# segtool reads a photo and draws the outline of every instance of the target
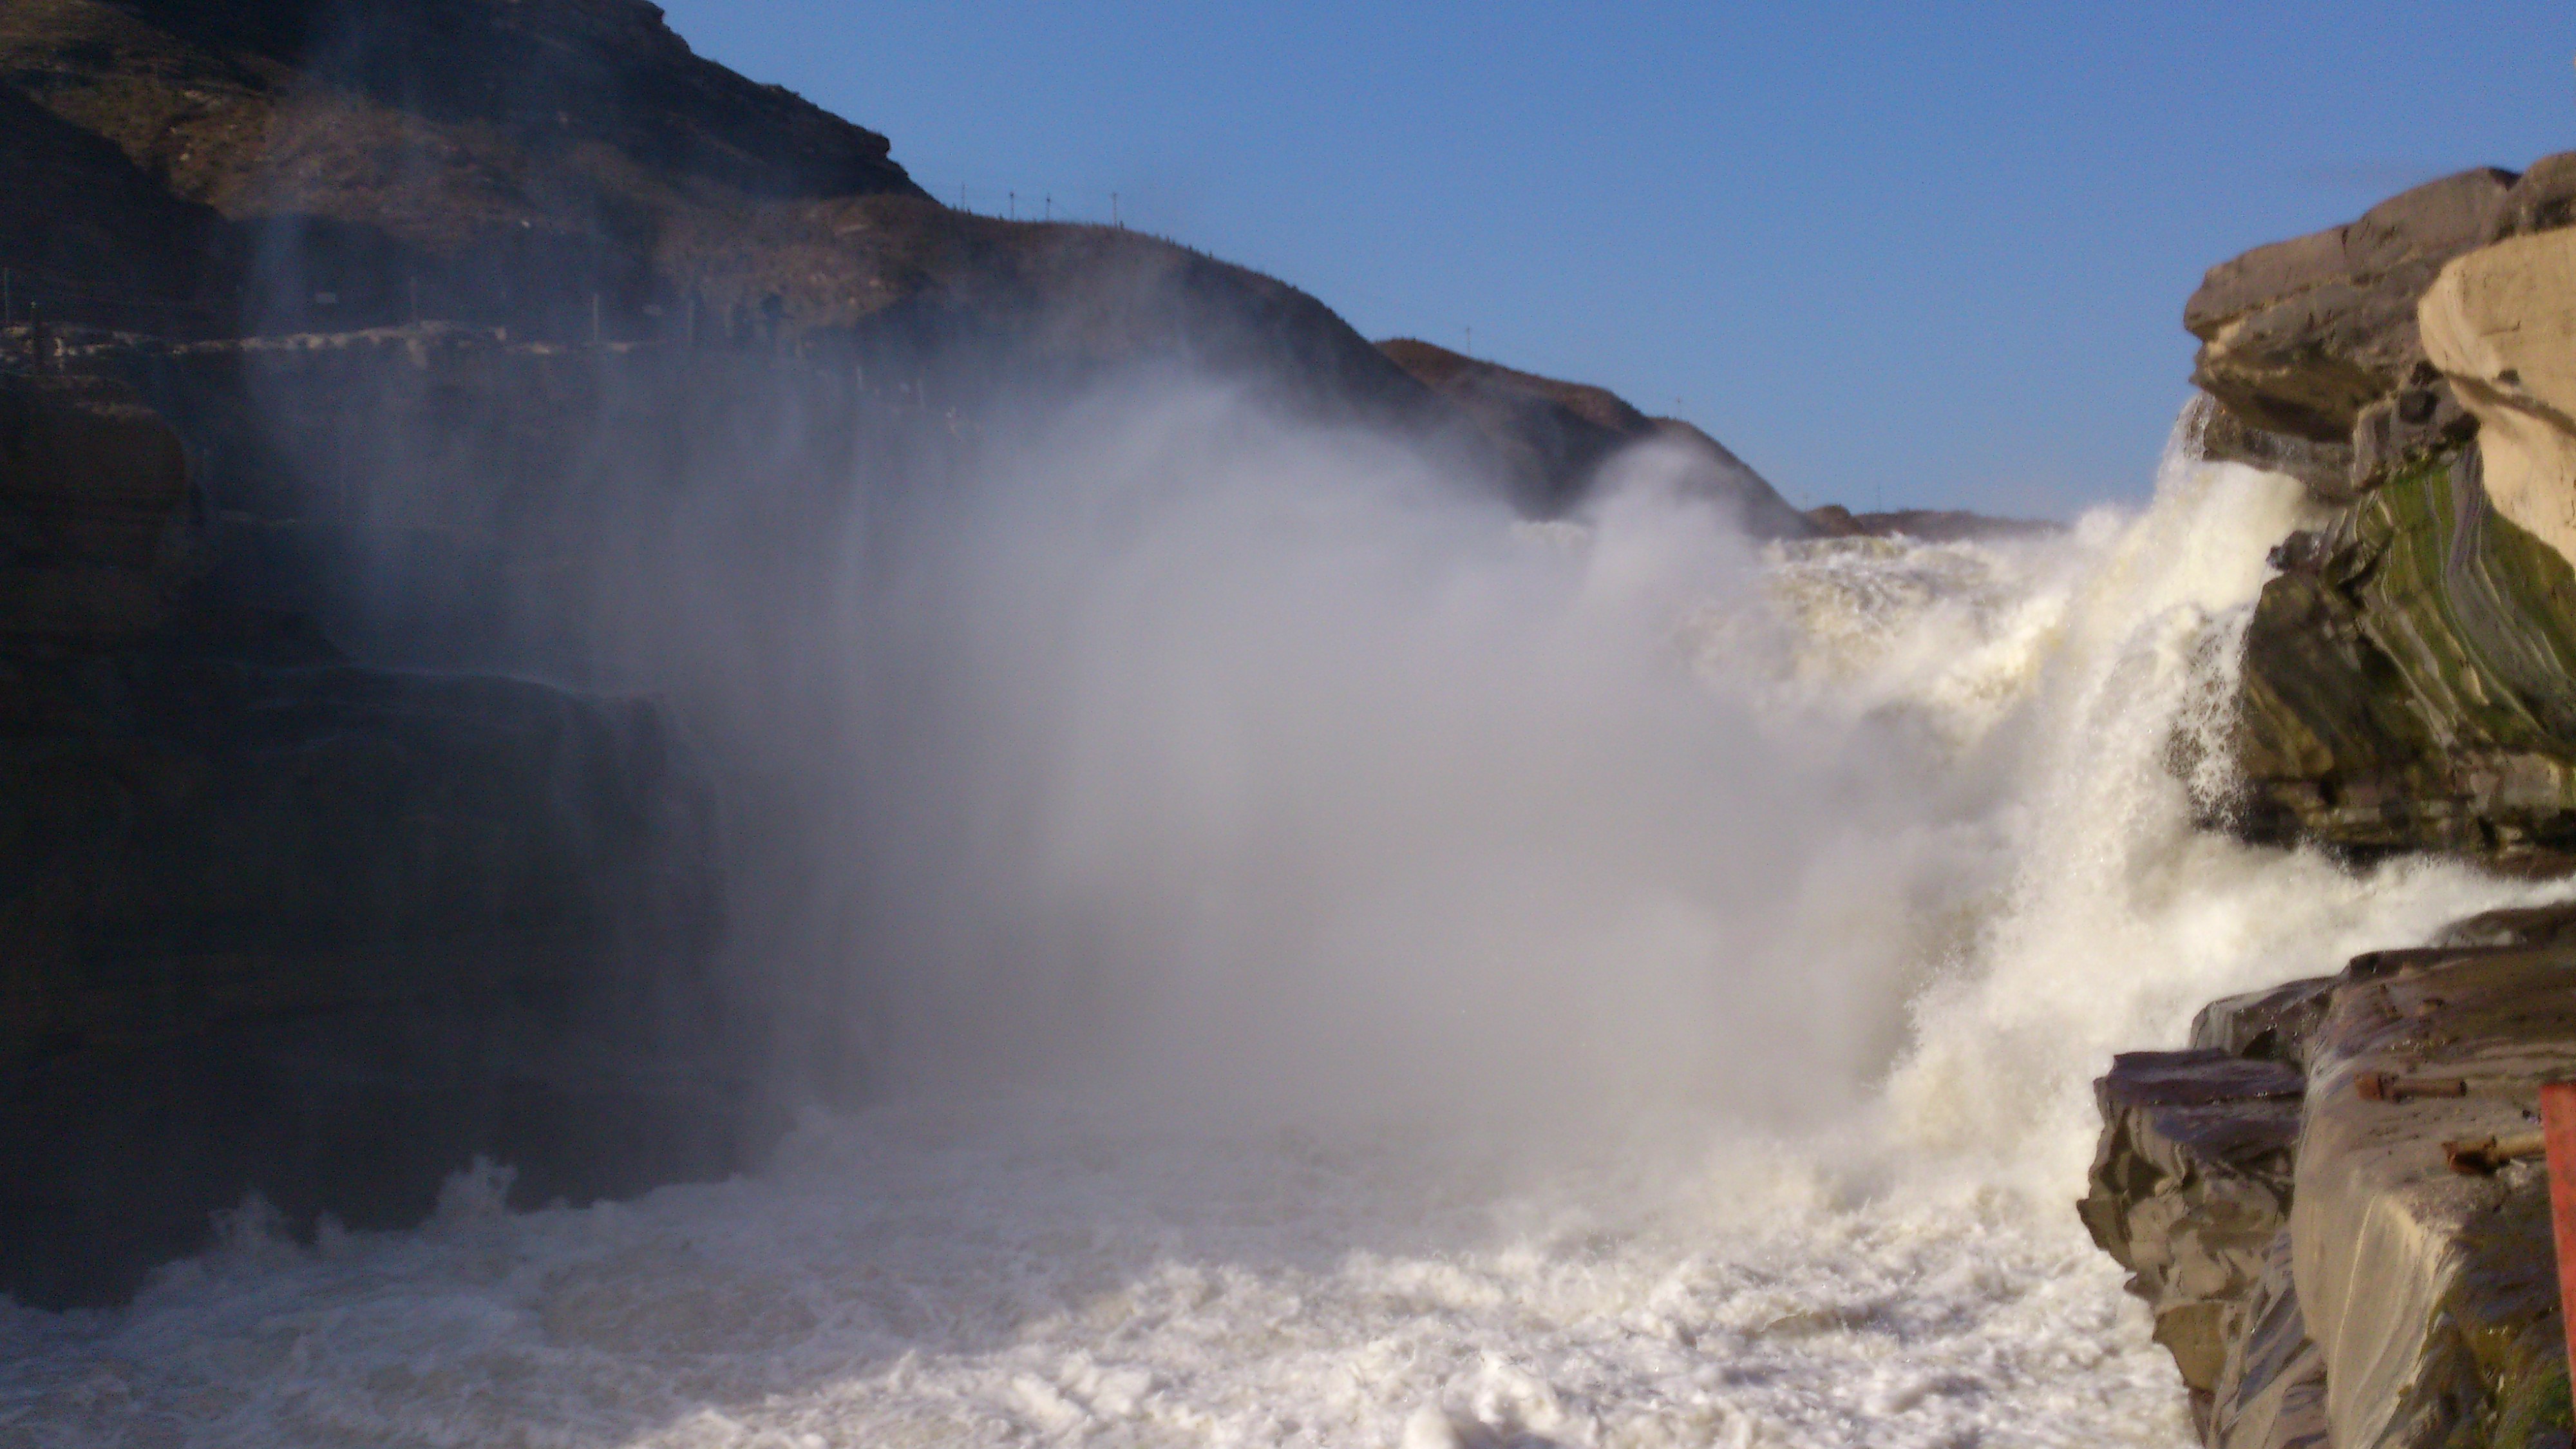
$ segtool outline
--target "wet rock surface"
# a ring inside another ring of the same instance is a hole
[[[2363,857],[2426,848],[2468,854],[2528,872],[2564,869],[2576,844],[2576,572],[2552,549],[2494,510],[2484,491],[2478,452],[2466,448],[2416,464],[2346,509],[2323,530],[2295,535],[2275,552],[2280,574],[2266,586],[2247,630],[2235,744],[2244,786],[2230,823],[2253,839],[2316,841]]]
[[[2131,1273],[2130,1290],[2150,1303],[2156,1340],[2173,1353],[2203,1427],[2210,1423],[2231,1345],[2242,1337],[2267,1254],[2286,1221],[2303,1078],[2292,1066],[2204,1049],[2122,1055],[2095,1088],[2106,1129],[2079,1212],[2099,1245]]]
[[[2500,911],[2454,924],[2427,947],[2363,954],[2342,975],[2213,1003],[2196,1027],[2193,1051],[2122,1055],[2097,1090],[2106,1126],[2083,1216],[2151,1305],[2214,1445],[2566,1445],[2571,1430],[2544,1169],[2536,1160],[2512,1160],[2490,1174],[2457,1170],[2448,1145],[2529,1132],[2541,1082],[2576,1075],[2576,907]]]

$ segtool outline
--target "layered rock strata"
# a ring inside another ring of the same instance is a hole
[[[2247,626],[2231,747],[2241,788],[2220,819],[2241,834],[2365,858],[2424,850],[2536,875],[2576,868],[2576,335],[2576,159],[2559,156],[2524,173],[2466,172],[2395,198],[2349,226],[2265,248],[2214,269],[2186,315],[2204,343],[2195,377],[2216,402],[2201,439],[2207,453],[2298,476],[2329,511],[2321,525],[2287,538]],[[2213,1005],[2196,1026],[2191,1052],[2123,1055],[2099,1087],[2106,1129],[2082,1215],[2153,1308],[2213,1446],[2565,1446],[2570,1440],[2567,1375],[2542,1167],[2502,1145],[2528,1139],[2540,1083],[2576,1075],[2576,908],[2495,913],[2450,927],[2427,946],[2356,957],[2339,976]]]
[[[2565,1445],[2570,1431],[2566,1370],[2542,1166],[2533,1159],[2462,1171],[2459,1150],[2525,1134],[2535,1124],[2538,1084],[2576,1072],[2576,1011],[2563,987],[2576,969],[2576,909],[2501,912],[2454,925],[2430,947],[2358,956],[2340,975],[2215,1004],[2195,1026],[2193,1051],[2122,1056],[2098,1087],[2107,1126],[2082,1214],[2104,1248],[2129,1267],[2194,1398],[2206,1442],[2223,1449],[2291,1446]]]
[[[2204,342],[2195,376],[2217,402],[2201,437],[2207,452],[2299,476],[2335,510],[2323,526],[2285,540],[2248,632],[2237,720],[2242,792],[2224,813],[2231,826],[2259,840],[2311,840],[2358,856],[2428,848],[2472,854],[2521,870],[2563,869],[2576,828],[2576,468],[2576,377],[2565,360],[2576,340],[2576,231],[2563,230],[2576,199],[2576,156],[2560,156],[2523,173],[2468,171],[2396,197],[2348,226],[2260,249],[2212,270],[2185,317]]]
[[[2417,322],[2418,304],[2452,260],[2504,239],[2567,226],[2576,196],[2576,154],[2546,158],[2521,175],[2485,167],[2430,182],[2382,203],[2347,225],[2255,249],[2213,268],[2185,306],[2184,326],[2201,340],[2193,379],[2223,410],[2202,441],[2213,455],[2295,474],[2328,503],[2348,503],[2425,450],[2461,441],[2474,429],[2451,385],[2426,351]]]
[[[2566,558],[2576,559],[2576,230],[2517,237],[2458,257],[2445,267],[2419,306],[2420,333],[2429,359],[2475,417],[2487,488],[2498,511]]]
[[[2339,513],[2327,528],[2292,536],[2274,552],[2280,574],[2264,588],[2246,632],[2235,742],[2243,789],[2231,824],[2257,839],[2318,842],[2364,856],[2419,849],[2455,850],[2525,870],[2559,870],[2576,847],[2576,569],[2489,503],[2478,450],[2461,448],[2420,460]]]

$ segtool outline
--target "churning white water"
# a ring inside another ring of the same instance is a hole
[[[2367,875],[2198,833],[2168,742],[2214,723],[2245,611],[2299,505],[2285,480],[2171,460],[2142,515],[2095,514],[2061,540],[1995,545],[1855,541],[1755,549],[1664,488],[1651,455],[1582,523],[1523,527],[1446,494],[1398,449],[1271,426],[1230,398],[1196,396],[1079,419],[912,533],[814,623],[814,648],[846,661],[843,827],[873,941],[901,961],[851,994],[879,1015],[883,1106],[809,1121],[759,1176],[580,1210],[502,1211],[502,1170],[463,1174],[421,1230],[287,1243],[250,1207],[217,1252],[166,1272],[127,1310],[52,1316],[0,1306],[0,1443],[610,1445],[2179,1445],[2189,1437],[2178,1381],[2071,1212],[2093,1136],[2085,1085],[2115,1049],[2173,1043],[2196,1006],[2532,893],[2453,868],[2400,864]]]

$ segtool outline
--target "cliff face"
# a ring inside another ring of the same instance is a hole
[[[2520,385],[2520,369],[2495,340],[2576,303],[2544,303],[2576,193],[2576,156],[2549,158],[2521,177],[2489,169],[2462,173],[2397,196],[2348,226],[2262,248],[2213,269],[2186,309],[2186,324],[2205,340],[2194,375],[2216,402],[2202,441],[2210,453],[2296,474],[2335,512],[2325,527],[2284,542],[2249,632],[2240,697],[2238,753],[2245,784],[2232,823],[2256,839],[2309,839],[2361,855],[2422,848],[2461,851],[2530,869],[2556,869],[2575,837],[2576,625],[2564,526],[2576,481],[2576,431],[2562,430],[2549,398]],[[2564,392],[2554,373],[2534,362],[2542,386]]]
[[[2576,156],[2560,156],[2522,174],[2469,171],[2394,198],[2348,226],[2264,248],[2213,269],[2185,316],[2204,343],[2195,377],[2217,403],[2203,442],[2210,453],[2297,475],[2331,511],[2324,526],[2285,539],[2247,630],[2233,745],[2243,788],[2224,823],[2257,839],[2318,844],[2358,857],[2431,850],[2515,871],[2559,875],[2576,866],[2576,296]],[[2576,960],[2576,916],[2556,907],[2458,922],[2421,948],[2356,957],[2341,975],[2210,1005],[2186,1051],[2122,1055],[2096,1088],[2106,1126],[2082,1216],[2150,1304],[2216,1449],[2301,1446],[2566,1445],[2572,1428],[2542,1166],[2514,1143],[2536,1125],[2536,1092],[2576,1055],[2564,984]]]
[[[39,1306],[98,1301],[126,1293],[154,1261],[202,1246],[213,1214],[257,1192],[298,1227],[327,1212],[350,1225],[404,1221],[426,1210],[444,1178],[479,1154],[518,1164],[529,1200],[598,1195],[739,1166],[759,1131],[753,1104],[724,1059],[724,1002],[708,972],[719,901],[702,789],[653,708],[514,681],[369,670],[343,659],[294,615],[247,607],[206,588],[180,439],[123,387],[98,379],[0,376],[0,961],[0,1152],[24,1167],[0,1183],[0,1292]]]
[[[1270,382],[1296,403],[1438,428],[1452,421],[1439,402],[1316,301],[1267,278],[1116,227],[1012,223],[953,212],[932,203],[889,158],[886,139],[694,56],[641,0],[445,0],[391,7],[290,0],[221,8],[152,0],[22,0],[0,11],[0,109],[35,141],[9,160],[30,185],[0,195],[0,265],[14,269],[17,313],[185,336],[361,330],[432,318],[535,340],[935,352],[954,358],[980,346],[989,366],[1058,377],[1139,360],[1199,365]]]
[[[113,151],[67,158],[61,169],[166,198],[141,229],[180,262],[155,275],[103,275],[62,252],[14,259],[44,276],[72,264],[63,303],[156,304],[218,328],[247,303],[262,321],[385,322],[419,304],[442,316],[505,314],[527,325],[572,321],[594,292],[621,318],[703,265],[715,231],[820,201],[918,193],[877,136],[694,56],[641,0],[436,0],[393,7],[283,0],[221,7],[148,0],[21,0],[0,13],[0,76],[20,107]]]
[[[2565,559],[2493,509],[2482,483],[2480,451],[2464,446],[2419,460],[2372,490],[2322,531],[2296,535],[2275,552],[2282,573],[2265,589],[2249,627],[2240,707],[2239,760],[2248,787],[2240,828],[2262,839],[2315,839],[2364,854],[2430,848],[2480,855],[2525,869],[2564,869],[2576,847],[2576,575]]]
[[[2454,925],[2425,948],[2358,956],[2342,974],[2212,1004],[2195,1025],[2190,1050],[2121,1055],[2096,1088],[2107,1124],[2081,1215],[2156,1311],[2157,1339],[2172,1350],[2212,1449],[2289,1449],[2293,1446],[2563,1446],[2572,1426],[2543,1167],[2495,1146],[2535,1129],[2538,1085],[2562,1074],[2576,1035],[2561,983],[2576,957],[2576,916],[2557,908],[2500,912]]]
[[[2490,168],[2463,172],[2402,193],[2345,226],[2266,246],[2213,267],[2185,307],[2184,326],[2202,340],[2193,379],[2222,409],[2205,442],[2213,454],[2296,474],[2328,502],[2349,502],[2421,449],[2469,434],[2454,390],[2428,356],[2417,323],[2418,304],[2450,261],[2501,240],[2569,225],[2576,200],[2576,153],[2544,159],[2522,176]]]
[[[17,0],[0,11],[0,117],[13,129],[0,186],[0,265],[14,272],[15,314],[176,337],[360,331],[432,320],[499,332],[506,340],[866,356],[885,374],[946,369],[946,393],[1084,382],[1125,366],[1196,368],[1265,387],[1296,409],[1442,435],[1528,507],[1551,512],[1580,491],[1609,444],[1655,432],[1674,436],[1761,531],[1799,537],[1806,527],[1725,449],[1682,425],[1647,421],[1607,394],[1608,412],[1526,402],[1525,375],[1512,388],[1449,388],[1368,343],[1318,301],[1272,279],[1119,227],[1007,222],[939,207],[890,158],[886,139],[694,56],[642,0],[440,0],[394,7],[302,0],[211,7],[172,0]]]
[[[47,1169],[0,1181],[0,1292],[44,1305],[113,1299],[256,1191],[296,1229],[409,1221],[477,1154],[516,1166],[520,1201],[617,1193],[749,1162],[772,1124],[758,1062],[830,1087],[865,1077],[850,1027],[764,971],[803,968],[762,933],[817,909],[785,871],[764,898],[718,868],[717,837],[759,833],[774,856],[817,851],[815,791],[748,769],[710,780],[674,720],[719,736],[752,707],[719,668],[665,667],[683,577],[761,595],[739,628],[805,629],[850,507],[941,486],[982,428],[1115,377],[1213,376],[1311,419],[1395,428],[1450,450],[1532,512],[1563,509],[1618,446],[1672,440],[1756,531],[1797,537],[1807,525],[1717,443],[1600,394],[1490,368],[1469,386],[1371,346],[1320,302],[1274,280],[1122,228],[1006,222],[938,207],[892,162],[885,139],[698,58],[640,1],[9,0],[0,11],[0,915],[0,1149]],[[618,696],[637,677],[673,691],[660,702]]]

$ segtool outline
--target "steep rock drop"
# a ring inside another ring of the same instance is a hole
[[[946,690],[907,707],[1007,704],[989,730],[914,729],[898,713],[848,715],[871,785],[854,838],[1000,810],[1008,836],[918,835],[889,927],[915,952],[872,996],[915,1036],[900,1091],[871,1111],[810,1120],[760,1175],[598,1207],[505,1211],[501,1171],[455,1179],[426,1227],[291,1242],[245,1211],[220,1250],[160,1275],[127,1310],[65,1317],[11,1310],[0,1403],[43,1443],[185,1423],[208,1442],[443,1442],[538,1433],[576,1443],[1009,1442],[1034,1436],[1118,1443],[2181,1443],[2190,1429],[2164,1357],[2062,1206],[2082,1174],[2092,1064],[2116,1045],[2178,1034],[2198,997],[2296,975],[2546,891],[2418,864],[2359,878],[2325,861],[2202,834],[2164,741],[2222,689],[2268,545],[2305,507],[2285,481],[2171,458],[2155,506],[2053,539],[1933,545],[1865,538],[1753,548],[1642,476],[1579,522],[1531,525],[1432,484],[1403,453],[1278,425],[1222,394],[1121,400],[990,464],[891,571],[848,552],[858,604],[891,587],[936,604],[937,629],[839,635],[856,684],[939,660]],[[963,939],[1004,902],[1007,930]]]

